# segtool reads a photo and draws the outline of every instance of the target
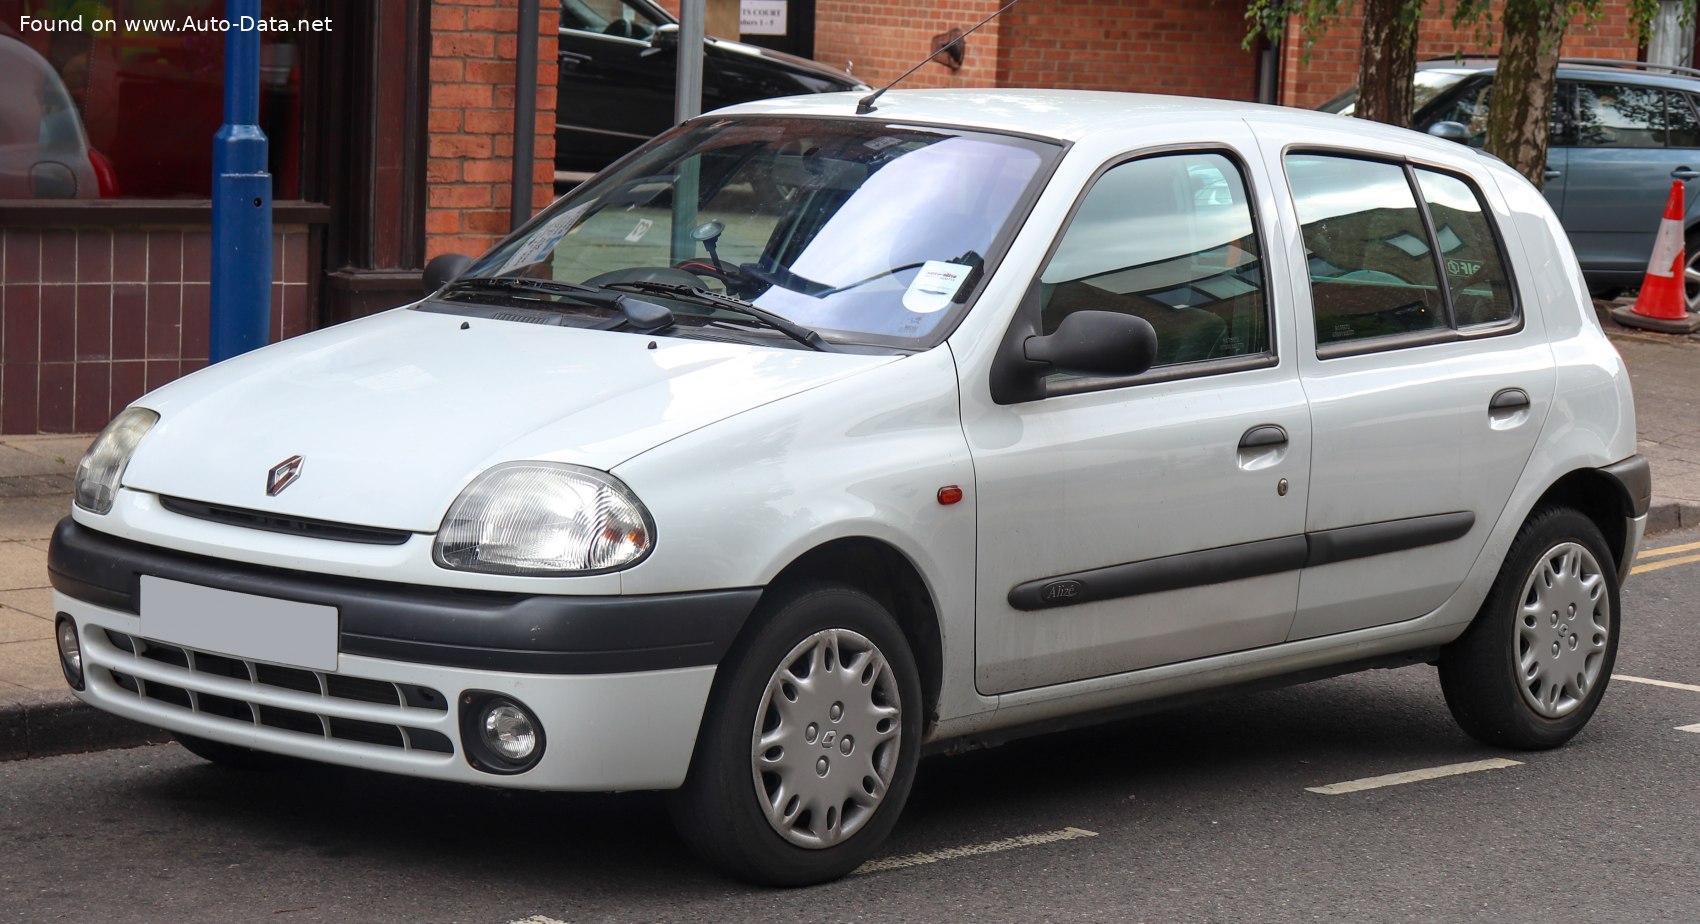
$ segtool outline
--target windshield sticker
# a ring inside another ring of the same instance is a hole
[[[972,271],[972,266],[941,261],[927,261],[903,295],[903,305],[909,311],[922,314],[938,312],[946,308],[956,297],[963,283]]]
[[[638,220],[632,231],[626,235],[624,239],[628,242],[636,243],[642,240],[653,227],[655,223],[650,219],[644,218]]]
[[[518,268],[539,262],[549,255],[586,210],[586,206],[579,206],[555,216],[532,232],[494,274],[501,275]]]

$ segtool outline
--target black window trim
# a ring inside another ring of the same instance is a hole
[[[1319,361],[1448,343],[1470,341],[1514,334],[1523,330],[1525,318],[1519,284],[1502,231],[1481,191],[1481,184],[1467,174],[1451,167],[1409,155],[1387,155],[1336,145],[1289,144],[1281,152],[1281,171],[1297,221],[1297,207],[1287,169],[1289,156],[1308,154],[1383,163],[1402,168],[1419,210],[1437,266],[1437,286],[1441,291],[1449,323],[1447,327],[1324,344],[1315,343],[1315,354]],[[1415,175],[1418,169],[1453,177],[1465,183],[1477,201],[1497,248],[1512,297],[1511,318],[1459,328],[1456,323],[1450,289],[1439,254],[1438,240],[1428,206]],[[1305,276],[1311,328],[1315,330],[1315,300],[1307,269]],[[1299,228],[1302,246],[1302,223]]]
[[[1084,203],[1103,176],[1120,166],[1157,157],[1200,153],[1217,154],[1228,160],[1239,173],[1244,188],[1252,232],[1257,243],[1263,278],[1265,320],[1269,343],[1265,351],[1157,367],[1135,376],[1084,376],[1045,380],[1041,399],[1241,372],[1278,366],[1280,359],[1275,310],[1269,275],[1270,257],[1258,207],[1259,187],[1244,158],[1232,147],[1220,142],[1191,142],[1165,145],[1119,153],[1100,164],[1078,193],[1039,263],[1032,284],[1038,285],[1039,275],[1049,264]],[[1025,327],[1019,308],[1005,336],[1009,338]],[[1041,316],[1030,318],[1032,331],[1042,330]]]

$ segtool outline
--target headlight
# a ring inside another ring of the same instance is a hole
[[[160,418],[156,412],[143,408],[131,407],[114,418],[99,435],[79,463],[76,474],[74,496],[76,505],[97,514],[106,514],[111,510],[123,473],[134,451],[143,437]]]
[[[522,462],[499,465],[477,477],[452,504],[437,535],[434,560],[444,568],[502,574],[589,574],[624,568],[641,560],[653,545],[654,530],[646,511],[625,485],[606,473],[573,465],[541,462]]]

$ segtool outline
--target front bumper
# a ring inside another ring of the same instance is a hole
[[[102,534],[66,519],[55,532],[48,560],[56,610],[75,619],[82,643],[85,688],[76,695],[98,708],[158,727],[258,750],[413,776],[519,788],[586,791],[675,788],[684,780],[715,669],[760,593],[752,589],[647,597],[572,597],[466,592],[327,577],[186,555]],[[138,605],[141,575],[251,594],[338,607],[340,638],[335,671],[316,670],[196,647],[149,640]],[[499,776],[474,769],[461,742],[458,708],[468,690],[501,694],[529,707],[549,737],[538,765],[523,773]]]

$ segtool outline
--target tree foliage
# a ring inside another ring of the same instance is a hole
[[[1495,11],[1496,0],[1433,0],[1433,14],[1448,15],[1455,26],[1475,29],[1484,51],[1497,47],[1499,58],[1487,128],[1487,150],[1507,162],[1538,186],[1543,184],[1550,115],[1560,48],[1572,23],[1597,21],[1609,6],[1622,4],[1637,42],[1644,44],[1660,8],[1660,0],[1502,0]],[[1417,29],[1430,0],[1364,0],[1364,28],[1359,71],[1360,102],[1356,115],[1394,124],[1409,125]],[[1247,0],[1248,43],[1263,35],[1276,42],[1295,26],[1305,61],[1318,38],[1355,7],[1354,0]],[[1684,0],[1684,16],[1692,19],[1696,0]],[[1498,22],[1497,43],[1492,27]]]

